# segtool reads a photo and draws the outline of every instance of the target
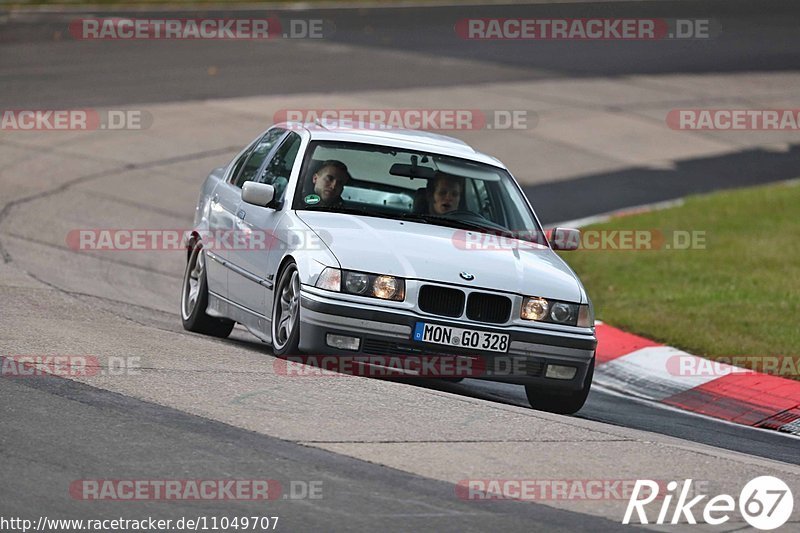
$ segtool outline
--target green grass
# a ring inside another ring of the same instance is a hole
[[[562,253],[563,257],[578,273],[595,305],[597,318],[622,329],[707,357],[746,355],[754,356],[773,355],[800,356],[800,185],[775,185],[690,197],[679,207],[621,218],[583,229],[656,229],[668,236],[672,230],[706,231],[706,249],[630,251],[606,250],[602,251],[584,250]]]

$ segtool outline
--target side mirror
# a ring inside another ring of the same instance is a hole
[[[265,207],[271,203],[274,198],[275,190],[272,185],[260,183],[252,181],[246,181],[242,187],[242,200],[247,203],[261,207]]]
[[[577,250],[579,248],[581,240],[581,234],[579,229],[563,228],[557,227],[552,230],[550,236],[550,241],[553,249],[565,251]]]

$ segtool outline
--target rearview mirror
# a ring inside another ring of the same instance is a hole
[[[246,181],[242,187],[242,200],[247,203],[261,207],[265,207],[271,203],[275,194],[275,190],[272,185],[251,181]]]
[[[435,170],[429,167],[399,163],[395,163],[391,167],[389,172],[391,175],[416,178],[432,179],[435,175]]]
[[[550,241],[553,249],[565,251],[577,250],[580,246],[581,236],[580,230],[571,228],[563,228],[557,227],[552,230],[550,236]]]

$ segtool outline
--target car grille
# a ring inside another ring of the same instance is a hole
[[[511,301],[508,297],[484,293],[475,292],[470,294],[467,304],[467,309],[466,313],[468,318],[475,321],[493,323],[505,323],[508,319],[510,315],[512,305]]]
[[[465,294],[461,290],[431,285],[423,285],[419,292],[418,303],[421,310],[427,313],[443,316],[454,317],[460,317],[463,311],[465,299]]]

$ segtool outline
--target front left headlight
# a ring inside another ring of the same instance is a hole
[[[520,317],[525,320],[528,320],[583,327],[592,327],[594,321],[592,311],[590,305],[584,305],[547,299],[540,297],[524,297],[520,313]]]
[[[405,294],[405,284],[404,279],[389,275],[365,273],[361,272],[336,269],[328,266],[321,274],[315,285],[323,289],[376,298],[395,301],[403,301]]]

